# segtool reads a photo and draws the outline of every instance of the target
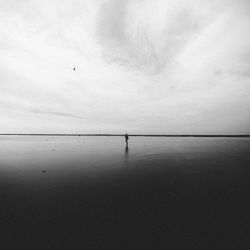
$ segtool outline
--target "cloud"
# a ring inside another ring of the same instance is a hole
[[[30,110],[29,112],[37,114],[43,114],[47,115],[60,116],[74,118],[80,119],[82,118],[73,114],[60,112],[50,111],[34,110]]]
[[[98,26],[98,35],[100,39],[100,43],[104,46],[104,53],[106,60],[112,61],[148,73],[160,73],[167,65],[171,64],[180,53],[184,50],[187,45],[212,23],[215,22],[219,15],[218,11],[206,2],[182,1],[168,1],[160,0],[156,2],[151,0],[135,1],[128,0],[124,1],[111,0],[105,2],[100,10]]]
[[[93,0],[53,1],[45,0],[20,1],[14,0],[0,2],[0,132],[31,132],[103,133],[107,132],[170,133],[249,133],[249,68],[250,64],[249,1],[243,0],[203,0],[199,1],[193,0]]]

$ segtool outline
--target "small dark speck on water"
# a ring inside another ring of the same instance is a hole
[[[46,173],[46,171],[44,170],[41,172]]]
[[[56,151],[56,149],[52,149],[52,151]]]

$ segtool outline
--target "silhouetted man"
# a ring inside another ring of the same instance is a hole
[[[129,137],[128,134],[125,134],[126,147],[128,147],[128,141]]]

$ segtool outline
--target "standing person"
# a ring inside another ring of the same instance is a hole
[[[128,141],[129,137],[128,134],[125,134],[126,147],[128,147]]]

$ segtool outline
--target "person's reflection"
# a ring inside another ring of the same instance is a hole
[[[128,145],[126,145],[125,150],[124,161],[124,165],[127,166],[128,164],[129,153],[129,149]]]
[[[129,151],[129,147],[127,145],[125,148],[125,156],[128,156]]]

